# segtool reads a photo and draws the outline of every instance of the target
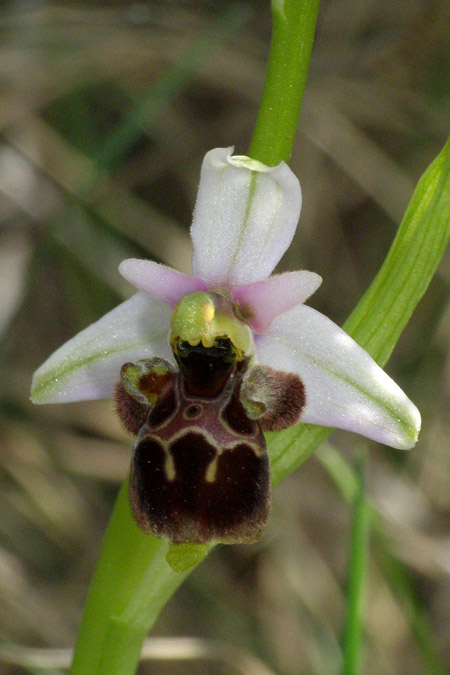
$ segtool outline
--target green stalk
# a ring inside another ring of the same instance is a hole
[[[366,457],[362,456],[358,462],[356,471],[358,480],[357,494],[355,499],[351,543],[351,555],[349,571],[347,601],[347,615],[344,640],[344,652],[343,675],[358,675],[361,666],[363,644],[362,637],[364,604],[366,595],[367,568],[368,548],[370,524],[370,507],[366,495],[366,477],[365,473]]]
[[[88,675],[125,675],[133,673],[138,662],[143,641],[162,608],[195,565],[191,565],[183,571],[175,572],[165,560],[169,550],[168,542],[143,534],[137,527],[131,516],[128,500],[128,480],[121,488],[104,540],[102,552],[93,577],[70,673]],[[202,547],[202,559],[208,550]]]
[[[278,165],[282,160],[288,163],[293,147],[313,43],[319,5],[319,0],[272,0],[272,34],[265,86],[249,151],[249,156],[270,166]]]

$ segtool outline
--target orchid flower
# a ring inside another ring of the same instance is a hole
[[[184,296],[197,292],[212,291],[229,299],[238,317],[251,329],[254,362],[298,376],[303,384],[306,399],[298,421],[350,430],[395,448],[408,449],[415,445],[420,427],[420,414],[415,406],[397,385],[354,340],[328,318],[304,303],[322,282],[320,276],[310,271],[296,271],[270,276],[294,236],[301,209],[301,190],[298,180],[285,163],[270,167],[248,157],[232,155],[233,148],[211,150],[204,158],[191,231],[193,246],[193,276],[148,260],[129,259],[122,262],[118,271],[139,291],[61,347],[33,374],[32,399],[34,403],[53,403],[113,397],[122,364],[156,356],[175,363],[168,337],[173,310]]]
[[[62,402],[115,396],[117,413],[127,430],[136,435],[129,484],[130,506],[136,522],[143,531],[167,538],[174,543],[253,542],[260,538],[270,515],[271,487],[268,455],[263,430],[280,430],[301,421],[351,430],[397,448],[410,448],[416,442],[421,421],[417,408],[366,351],[330,320],[304,303],[322,282],[314,272],[299,271],[270,276],[294,236],[301,209],[301,184],[284,162],[273,168],[244,156],[232,156],[233,148],[212,150],[205,156],[191,231],[193,246],[193,276],[147,260],[130,259],[120,263],[119,272],[139,290],[136,294],[63,345],[34,373],[31,398],[37,403]]]

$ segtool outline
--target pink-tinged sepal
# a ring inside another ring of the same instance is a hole
[[[315,292],[322,282],[321,278],[317,273],[306,271],[294,271],[272,276],[265,280],[235,287],[230,292],[231,300],[237,304],[239,313],[249,324],[254,332],[262,334],[268,330],[272,322],[277,316],[299,304],[303,303]]]
[[[119,271],[124,278],[140,290],[145,292],[161,301],[166,303],[171,307],[175,307],[181,298],[187,294],[197,291],[203,291],[207,289],[206,283],[202,280],[153,261],[131,258],[123,261],[119,266]]]

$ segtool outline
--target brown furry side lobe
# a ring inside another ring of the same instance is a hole
[[[255,410],[255,403],[261,412],[255,416],[263,431],[278,431],[289,427],[299,422],[306,402],[305,388],[299,376],[293,374],[275,370],[267,366],[257,365],[252,369],[244,380],[241,391],[241,399],[244,407]]]
[[[134,363],[128,362],[123,365],[120,372],[120,378],[115,390],[115,409],[120,419],[128,431],[137,435],[145,422],[150,411],[161,398],[167,398],[166,394],[173,390],[174,381],[176,377],[174,368],[170,363],[158,357],[147,359],[141,359]]]
[[[145,532],[164,537],[175,543],[195,542],[248,543],[256,541],[261,537],[269,516],[271,501],[271,486],[269,464],[265,440],[259,424],[247,416],[239,395],[246,364],[236,363],[226,345],[221,343],[213,348],[184,344],[179,357],[180,371],[174,371],[173,367],[161,359],[144,359],[122,366],[119,383],[116,388],[116,409],[126,428],[136,435],[131,467],[129,492],[131,509],[137,525]]]
[[[151,405],[147,406],[134,398],[127,392],[121,381],[116,384],[114,400],[116,413],[128,432],[137,435],[139,431],[145,422]]]

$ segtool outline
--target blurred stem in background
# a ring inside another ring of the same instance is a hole
[[[347,614],[344,639],[344,654],[343,675],[357,675],[360,671],[362,658],[363,616],[365,606],[367,578],[367,565],[370,524],[370,512],[369,503],[366,497],[366,485],[367,453],[363,452],[358,459],[356,468],[357,480],[357,490],[354,502],[354,508],[352,529],[350,562],[348,578],[347,599]]]
[[[76,647],[71,671],[72,675],[127,675],[135,672],[143,641],[161,609],[185,577],[208,552],[209,547],[193,546],[169,547],[167,542],[145,535],[137,528],[130,515],[127,485],[123,484],[105,538],[102,550],[92,582]],[[268,164],[276,164],[289,158],[295,134],[302,96],[307,75],[318,10],[318,0],[278,0],[271,3],[274,28],[269,59],[268,74],[262,105],[250,151],[252,156]],[[115,137],[122,139],[119,130]]]
[[[80,187],[80,197],[87,198],[96,185],[98,180],[105,174],[112,170],[122,160],[129,150],[136,142],[149,120],[156,118],[168,104],[169,99],[173,99],[188,83],[192,76],[205,60],[206,55],[231,34],[235,33],[248,20],[250,12],[246,4],[238,3],[233,3],[193,44],[184,56],[176,61],[154,84],[148,91],[144,92],[137,106],[132,109],[122,124],[114,131],[95,157],[91,174]]]
[[[421,656],[424,672],[428,675],[443,675],[447,672],[434,643],[430,624],[405,567],[395,556],[392,550],[392,544],[385,532],[384,522],[367,493],[362,493],[361,477],[337,449],[326,441],[317,450],[315,456],[325,469],[335,484],[338,491],[346,503],[353,508],[354,518],[353,534],[351,544],[354,553],[353,557],[359,558],[356,563],[356,567],[361,566],[361,573],[350,563],[349,585],[351,585],[351,577],[355,577],[354,602],[351,600],[351,593],[348,594],[347,623],[344,638],[346,642],[344,648],[344,668],[351,672],[350,668],[355,666],[360,659],[363,645],[360,639],[363,626],[357,613],[358,605],[361,606],[365,585],[361,582],[364,574],[367,579],[364,562],[365,550],[362,546],[362,556],[359,556],[355,539],[364,544],[367,540],[369,526],[376,554],[374,558],[379,565],[383,575],[400,604],[414,636],[417,648]],[[353,632],[352,623],[356,628],[356,636]]]

